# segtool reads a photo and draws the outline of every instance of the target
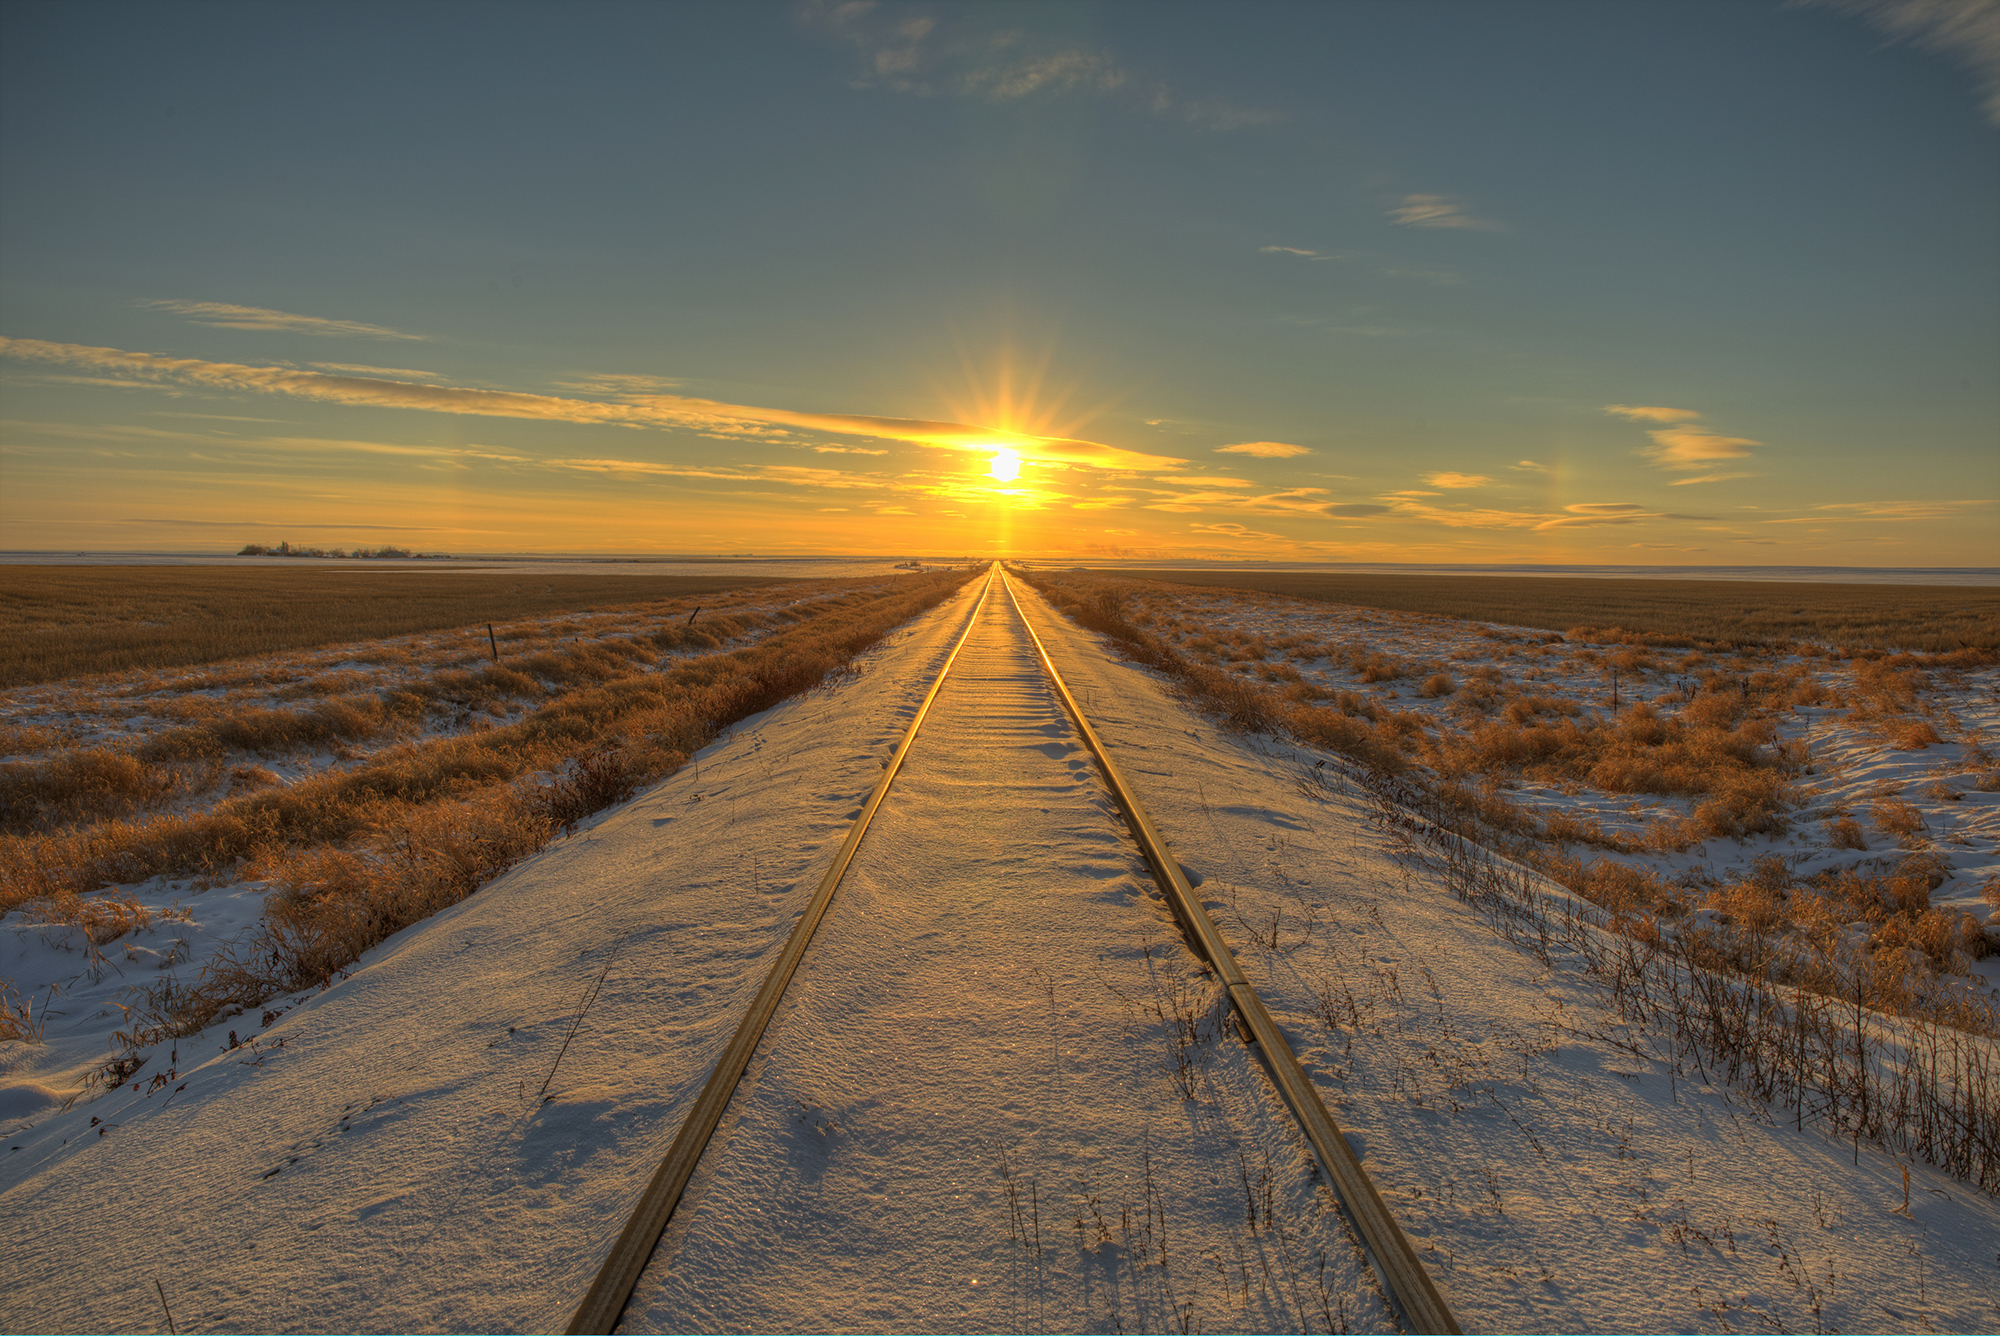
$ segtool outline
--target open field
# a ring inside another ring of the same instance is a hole
[[[1180,586],[1241,589],[1313,601],[1470,619],[1563,632],[1586,628],[1623,630],[1651,644],[1694,647],[1706,644],[1777,644],[1796,641],[1869,648],[1938,651],[2000,648],[2000,589],[1951,586],[1902,586],[1592,578],[1177,571],[1145,576],[1118,575]]]
[[[758,576],[507,575],[457,572],[189,567],[16,566],[0,582],[0,689],[94,674],[217,663],[228,659],[458,627],[781,583]]]
[[[603,611],[521,619],[496,627],[503,661],[491,662],[485,624],[250,658],[201,669],[151,670],[5,691],[0,706],[0,914],[17,910],[45,931],[75,934],[101,974],[105,947],[158,921],[186,921],[173,905],[149,907],[130,889],[141,882],[177,895],[228,886],[255,904],[214,919],[225,932],[198,950],[185,937],[164,959],[203,966],[199,983],[160,986],[127,1017],[130,1036],[182,1033],[227,1005],[252,1006],[284,987],[323,985],[382,937],[445,908],[593,812],[672,772],[734,722],[820,683],[897,624],[948,597],[968,576],[951,573],[858,580],[790,581],[773,588],[706,592]],[[0,996],[0,1040],[33,1036],[30,1003]]]
[[[1467,838],[1531,866],[1612,913],[1643,939],[1687,938],[1722,966],[1982,1033],[2000,1032],[1993,988],[2000,973],[2000,766],[1990,745],[2000,730],[2000,654],[1967,648],[1933,655],[1705,641],[1706,649],[1668,649],[1581,626],[1559,636],[1428,614],[1076,571],[1031,577],[1080,624],[1113,637],[1128,656],[1175,677],[1189,694],[1245,731],[1281,733],[1346,754],[1451,813]]]

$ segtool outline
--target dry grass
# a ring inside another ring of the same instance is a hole
[[[1905,950],[1885,948],[1870,956],[1802,951],[1775,931],[1769,902],[1783,892],[1781,867],[1731,891],[1730,903],[1745,915],[1736,924],[1663,931],[1656,917],[1626,906],[1604,915],[1540,891],[1532,877],[1486,853],[1450,806],[1409,784],[1362,775],[1378,822],[1403,842],[1406,855],[1431,866],[1505,937],[1552,969],[1577,970],[1596,981],[1630,1027],[1613,1037],[1624,1048],[1659,1062],[1684,1081],[1727,1080],[1759,1099],[1833,1132],[1921,1158],[1991,1194],[2000,1190],[2000,1020],[1989,1001],[1959,989],[1938,988],[1938,975],[1910,966]]]
[[[1196,705],[1220,716],[1229,726],[1244,731],[1288,731],[1307,742],[1394,772],[1405,765],[1400,740],[1408,735],[1407,726],[1348,693],[1327,693],[1295,681],[1281,692],[1259,686],[1242,676],[1186,656],[1127,618],[1124,591],[1087,577],[1053,576],[1026,570],[1017,573],[1078,624],[1111,637],[1127,657],[1167,674]],[[1320,708],[1319,701],[1333,699],[1335,709]]]
[[[1651,644],[1681,646],[1773,645],[1792,642],[1936,652],[1964,649],[2000,650],[2000,590],[1974,587],[1441,575],[1367,575],[1174,571],[1142,578],[1186,587],[1240,589],[1324,602],[1473,619],[1568,633],[1615,627]],[[1599,632],[1592,639],[1616,638]]]
[[[1934,1023],[1996,1031],[2000,1020],[1954,978],[1989,949],[1988,937],[1969,916],[1929,905],[1932,879],[1922,814],[1908,801],[1881,794],[1870,811],[1878,826],[1912,852],[1893,870],[1867,876],[1854,871],[1794,886],[1777,858],[1760,859],[1753,877],[1701,890],[1620,861],[1578,857],[1567,846],[1585,844],[1638,855],[1676,852],[1704,839],[1783,833],[1802,754],[1779,744],[1773,718],[1799,700],[1825,693],[1801,671],[1754,671],[1754,659],[1721,668],[1699,653],[1674,663],[1680,694],[1591,714],[1570,700],[1502,686],[1500,673],[1484,667],[1468,673],[1451,706],[1463,729],[1300,680],[1266,686],[1231,668],[1242,648],[1271,653],[1273,644],[1210,624],[1190,636],[1178,619],[1154,609],[1144,585],[1079,573],[1031,577],[1038,588],[1078,623],[1111,636],[1126,655],[1171,676],[1196,703],[1242,730],[1283,733],[1354,759],[1377,792],[1429,813],[1432,822],[1528,864],[1612,915],[1621,929],[1645,935],[1662,922],[1705,923],[1698,935],[1706,967],[1776,978],[1821,995],[1862,997],[1869,1007]],[[1607,834],[1596,822],[1559,811],[1540,821],[1501,790],[1516,777],[1613,793],[1673,794],[1690,800],[1690,816],[1652,820],[1638,837]],[[1925,666],[1902,654],[1859,661],[1854,695],[1875,722],[1893,726],[1921,707]],[[1423,672],[1356,645],[1308,644],[1303,648],[1365,680],[1390,680]],[[1607,654],[1585,647],[1575,657],[1636,682],[1663,669],[1636,646]],[[1844,814],[1828,824],[1835,845],[1862,848],[1861,826]],[[1436,673],[1416,694],[1440,699],[1450,678]],[[1181,649],[1140,623],[1183,636]]]
[[[279,992],[327,983],[375,942],[462,899],[494,875],[578,821],[670,772],[731,724],[827,680],[894,626],[946,599],[967,575],[910,576],[819,601],[780,632],[729,651],[665,662],[663,671],[613,652],[622,675],[600,681],[599,644],[566,645],[585,665],[566,668],[558,653],[543,667],[552,678],[579,683],[567,689],[537,688],[544,702],[517,722],[457,736],[421,738],[386,748],[350,770],[327,771],[282,788],[259,783],[254,768],[239,767],[243,790],[203,811],[107,820],[0,838],[0,910],[31,907],[47,921],[76,923],[95,941],[124,930],[115,921],[129,897],[101,895],[97,888],[169,874],[231,874],[266,880],[274,890],[259,929],[188,983],[157,984],[122,1036],[132,1047],[199,1030],[228,1005],[251,1006]]]
[[[99,673],[208,664],[252,655],[442,629],[781,583],[769,577],[569,574],[535,575],[424,570],[369,571],[198,567],[12,567],[0,592],[0,689]]]

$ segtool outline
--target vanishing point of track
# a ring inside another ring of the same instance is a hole
[[[1458,1333],[1459,1326],[1272,1018],[1139,800],[1068,688],[1004,572],[991,570],[968,620],[854,823],[618,1238],[568,1328],[570,1333],[610,1333],[615,1329],[693,1174],[879,807],[894,784],[930,710],[998,583],[1036,652],[1042,669],[1091,754],[1190,946],[1222,982],[1247,1038],[1256,1045],[1263,1069],[1310,1143],[1315,1158],[1329,1178],[1397,1317],[1411,1333]]]

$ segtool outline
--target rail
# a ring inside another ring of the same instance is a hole
[[[1297,1120],[1362,1242],[1363,1248],[1398,1318],[1411,1333],[1458,1333],[1462,1330],[1280,1031],[1138,798],[1077,703],[1005,572],[996,566],[990,572],[964,629],[922,701],[907,731],[701,1092],[568,1327],[569,1333],[610,1333],[615,1329],[711,1138],[873,817],[900,772],[905,758],[998,581],[1034,647],[1044,673],[1078,729],[1191,946],[1220,978],[1284,1103]]]
[[[1388,1298],[1410,1332],[1457,1334],[1462,1330],[1291,1049],[1144,808],[1083,713],[1021,605],[1011,580],[1002,574],[1005,589],[1033,643],[1053,686],[1091,751],[1191,946],[1215,971],[1260,1050],[1275,1087],[1301,1127],[1355,1227]]]
[[[907,731],[752,1002],[747,1013],[690,1110],[668,1152],[612,1248],[567,1329],[568,1333],[596,1333],[607,1336],[614,1330],[647,1263],[669,1223],[687,1185],[869,825],[897,775],[959,653],[963,649],[992,590],[994,575],[991,571],[965,627],[916,712]]]

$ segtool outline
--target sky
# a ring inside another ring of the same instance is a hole
[[[248,542],[455,552],[828,553],[1667,565],[2000,566],[2000,5],[1993,0],[1361,0],[1099,3],[90,3],[0,6],[0,549],[231,551]]]

